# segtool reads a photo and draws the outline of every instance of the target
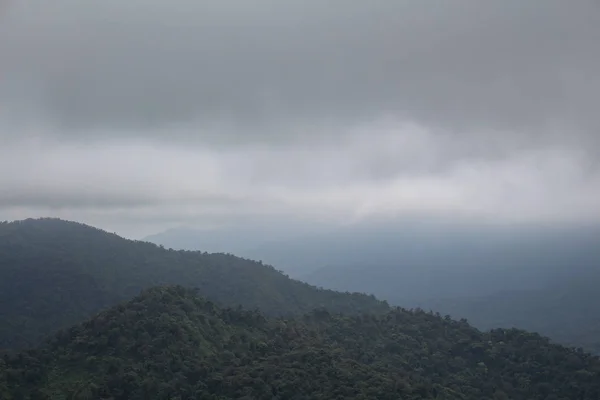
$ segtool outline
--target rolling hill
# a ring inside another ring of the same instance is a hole
[[[538,335],[514,329],[482,333],[462,321],[455,321],[428,313],[397,308],[380,315],[342,316],[320,310],[293,319],[265,318],[261,313],[237,308],[221,308],[199,296],[197,291],[174,286],[152,288],[130,301],[114,307],[81,324],[60,332],[37,349],[4,358],[0,363],[0,395],[7,400],[23,398],[40,399],[219,399],[432,399],[595,400],[600,398],[600,361],[597,357],[557,345]]]
[[[84,320],[102,309],[131,298],[147,288],[164,284],[178,284],[199,288],[206,297],[222,305],[234,306],[241,305],[250,309],[258,308],[268,315],[289,315],[307,312],[315,308],[325,307],[334,312],[383,312],[389,307],[372,296],[323,290],[289,278],[270,266],[228,254],[211,254],[198,252],[168,250],[147,242],[127,240],[116,235],[78,223],[54,219],[31,219],[0,224],[0,348],[19,348],[35,345],[45,336],[59,329]]]

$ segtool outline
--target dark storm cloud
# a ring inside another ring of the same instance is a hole
[[[305,126],[304,136],[316,121],[344,126],[390,114],[431,126],[454,130],[541,130],[560,125],[578,135],[598,131],[600,118],[596,110],[600,97],[600,6],[594,1],[567,2],[560,0],[516,1],[414,1],[386,0],[286,1],[260,0],[249,3],[240,1],[122,1],[85,2],[69,0],[13,2],[5,12],[0,42],[3,58],[2,104],[16,116],[42,119],[79,132],[95,127],[134,134],[144,127],[147,136],[155,128],[190,124],[240,136],[270,132],[274,137],[289,132],[284,126]]]

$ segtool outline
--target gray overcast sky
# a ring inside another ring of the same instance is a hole
[[[135,237],[180,224],[217,224],[246,220],[306,220],[354,221],[376,216],[449,215],[500,221],[600,221],[600,3],[593,0],[488,0],[350,0],[158,1],[4,0],[0,11],[0,220],[47,215],[79,220]]]

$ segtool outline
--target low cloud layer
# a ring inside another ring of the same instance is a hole
[[[138,142],[109,141],[92,146],[36,141],[14,144],[0,151],[3,193],[0,197],[0,208],[11,216],[26,216],[32,212],[42,215],[57,215],[138,232],[136,224],[159,226],[194,225],[242,222],[250,216],[262,216],[265,222],[280,218],[296,221],[305,218],[328,221],[333,224],[385,216],[437,215],[512,222],[531,222],[600,221],[600,175],[598,170],[585,166],[586,155],[579,149],[562,146],[534,148],[496,157],[463,157],[442,163],[444,148],[436,136],[414,126],[400,126],[394,131],[349,134],[343,141],[322,144],[317,147],[235,147],[227,150],[208,147],[157,146]]]
[[[600,6],[592,0],[570,4],[558,0],[487,2],[476,1],[434,2],[379,0],[368,4],[362,1],[316,1],[196,2],[190,0],[99,2],[29,0],[7,2],[0,11],[0,141],[0,214],[5,220],[46,214],[78,219],[135,236],[176,225],[235,223],[241,220],[286,220],[355,221],[382,216],[443,215],[498,221],[600,221],[600,173],[597,150],[600,146],[600,49]]]

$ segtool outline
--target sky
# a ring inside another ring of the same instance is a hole
[[[240,224],[335,224],[401,217],[451,217],[505,223],[600,223],[600,3],[593,0],[482,1],[478,0],[328,0],[237,0],[143,0],[87,2],[76,0],[1,0],[0,15],[0,220],[53,216],[84,222],[134,238],[177,226],[219,227]]]

